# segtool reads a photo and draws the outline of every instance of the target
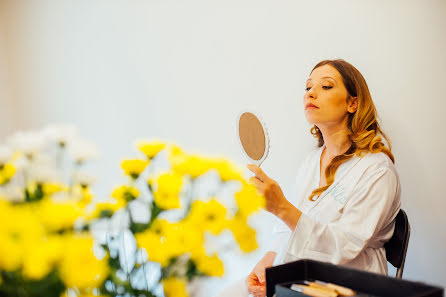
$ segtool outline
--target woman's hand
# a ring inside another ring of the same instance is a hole
[[[293,230],[294,230],[301,215],[300,211],[286,199],[278,183],[274,180],[269,177],[263,172],[261,168],[257,166],[252,164],[248,164],[247,168],[254,173],[255,173],[255,177],[250,177],[249,182],[253,184],[261,194],[263,194],[266,200],[265,209],[275,215],[279,218]]]
[[[248,164],[247,168],[255,174],[255,177],[249,178],[249,182],[254,185],[261,194],[265,196],[266,202],[265,209],[270,212],[278,216],[281,210],[286,207],[287,201],[278,183],[274,180],[269,177],[263,172],[261,168],[257,166],[252,164]]]
[[[266,288],[265,269],[272,266],[273,263],[276,256],[276,252],[267,252],[263,258],[257,263],[252,271],[246,279],[246,283],[248,288],[249,293],[250,293],[256,297],[266,297]]]

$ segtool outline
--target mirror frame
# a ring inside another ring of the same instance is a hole
[[[249,161],[252,164],[254,164],[260,167],[262,163],[267,157],[269,152],[270,146],[270,141],[268,131],[266,127],[265,123],[262,118],[257,112],[250,110],[243,110],[238,114],[237,119],[236,129],[237,139],[239,144],[245,156]],[[239,128],[240,120],[241,116],[245,113],[250,113],[256,117],[260,123],[263,129],[265,140],[265,149],[262,157],[258,160],[252,159],[246,152],[241,141],[239,133]]]

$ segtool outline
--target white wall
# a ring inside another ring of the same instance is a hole
[[[0,139],[2,139],[13,131],[16,125],[15,107],[11,91],[11,82],[9,68],[9,64],[7,34],[8,31],[7,26],[7,1],[3,0],[0,0]]]
[[[264,170],[287,190],[302,157],[315,143],[308,131],[301,104],[305,81],[312,67],[323,58],[343,58],[355,65],[365,76],[382,119],[383,127],[391,137],[402,184],[402,203],[409,216],[412,232],[405,272],[405,278],[446,286],[446,215],[446,201],[442,186],[446,165],[444,136],[446,97],[443,87],[446,79],[446,1],[289,1],[239,0],[212,1],[206,0],[172,1],[75,1],[47,0],[33,1],[15,0],[9,2],[11,59],[16,77],[15,93],[18,104],[18,126],[32,129],[48,122],[67,121],[77,123],[85,137],[94,139],[103,150],[103,157],[96,170],[101,176],[102,185],[97,188],[101,194],[119,179],[118,160],[132,153],[131,141],[137,137],[158,137],[177,141],[186,148],[206,153],[225,154],[240,163],[244,162],[235,137],[235,117],[242,108],[253,108],[263,114],[269,128],[272,146],[269,157],[264,164]],[[235,279],[246,274],[266,246],[268,239],[267,224],[273,219],[267,214],[258,219],[265,226],[259,237],[262,244],[261,251],[236,263],[231,261],[226,279]],[[214,281],[212,285],[220,286],[222,281]]]

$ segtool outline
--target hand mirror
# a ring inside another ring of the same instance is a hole
[[[246,156],[252,164],[254,164],[260,167],[261,163],[265,160],[268,154],[269,150],[269,138],[267,130],[265,125],[261,118],[253,112],[249,111],[244,111],[239,114],[237,121],[237,137],[240,144]]]

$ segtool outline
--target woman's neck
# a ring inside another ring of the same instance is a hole
[[[318,127],[321,132],[323,136],[325,146],[325,150],[324,154],[329,156],[329,160],[336,156],[345,153],[350,147],[352,143],[348,136],[348,130],[344,124],[337,126],[326,126],[322,125],[318,126]]]

